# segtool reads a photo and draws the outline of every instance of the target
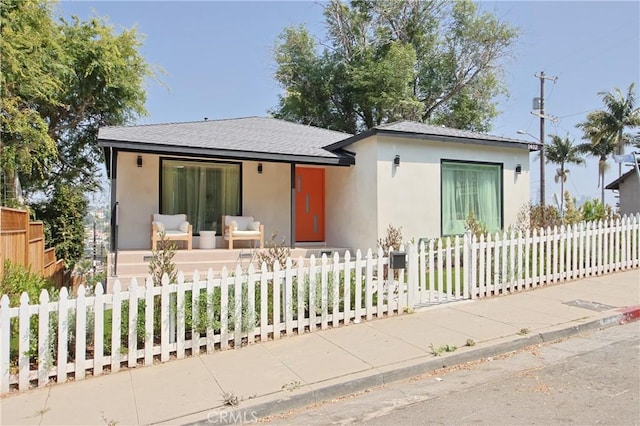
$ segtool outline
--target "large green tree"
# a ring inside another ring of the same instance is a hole
[[[2,59],[0,63],[2,79],[2,144],[0,160],[7,195],[16,196],[11,184],[18,177],[29,205],[38,200],[37,211],[43,214],[55,242],[69,246],[69,233],[77,234],[88,205],[79,201],[75,195],[82,197],[99,187],[99,167],[104,158],[95,140],[99,126],[124,124],[145,113],[145,81],[154,75],[149,65],[140,54],[141,40],[135,29],[114,29],[106,19],[94,18],[84,21],[74,17],[69,20],[56,18],[51,2],[43,0],[1,0],[0,16],[2,27]],[[48,203],[60,210],[69,209],[67,220],[53,224]],[[70,265],[81,254],[82,241],[74,237],[73,244],[79,244],[79,249],[61,249],[72,258],[66,259]],[[68,191],[73,191],[74,197],[69,196]],[[9,198],[4,203],[13,203]]]
[[[51,4],[17,0],[2,0],[0,10],[0,54],[0,172],[0,180],[3,204],[17,205],[18,192],[16,186],[18,174],[33,176],[33,179],[44,179],[56,154],[56,144],[49,134],[47,120],[38,111],[38,105],[57,103],[56,96],[63,84],[55,75],[57,71],[55,64],[64,61],[64,53],[57,39],[57,29],[51,18]]]
[[[551,162],[560,166],[557,170],[554,179],[556,182],[560,182],[561,190],[561,197],[560,214],[563,215],[564,209],[564,184],[568,178],[569,169],[566,168],[566,164],[570,163],[575,164],[583,164],[584,160],[582,157],[582,153],[574,143],[567,135],[564,139],[557,135],[551,135],[551,142],[545,146],[545,154],[547,163]]]
[[[602,97],[604,109],[593,111],[588,114],[585,121],[577,124],[577,127],[583,130],[585,139],[591,140],[610,139],[616,144],[615,154],[620,155],[624,154],[625,145],[630,144],[634,141],[634,136],[626,133],[626,131],[640,126],[640,107],[637,106],[634,88],[634,83],[631,83],[624,95],[620,89],[615,88],[613,92],[599,92],[598,95]],[[621,164],[619,165],[619,176],[622,173]]]
[[[276,42],[274,56],[277,66],[275,78],[285,91],[271,113],[278,118],[354,133],[389,121],[407,119],[464,129],[489,131],[491,121],[497,114],[495,96],[506,91],[501,79],[501,64],[509,56],[518,31],[489,13],[480,12],[473,2],[465,0],[455,2],[442,0],[369,1],[361,0],[347,4],[337,0],[331,0],[325,7],[324,13],[327,27],[326,42],[318,43],[304,27],[289,27],[283,31]]]

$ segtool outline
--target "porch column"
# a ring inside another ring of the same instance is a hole
[[[111,212],[110,225],[111,223],[110,232],[110,250],[114,256],[113,263],[114,261],[113,269],[111,272],[114,276],[117,275],[117,214],[118,214],[117,209],[116,185],[117,181],[117,157],[118,151],[110,147],[110,162],[109,166],[110,188],[110,202]]]
[[[296,213],[295,215],[296,207],[296,189],[295,174],[296,164],[291,162],[290,174],[291,180],[291,226],[290,234],[291,236],[291,248],[295,248],[296,236],[295,230],[296,218]]]

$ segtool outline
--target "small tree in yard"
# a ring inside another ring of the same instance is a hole
[[[284,245],[285,239],[283,237],[281,242],[277,242],[276,239],[278,235],[277,233],[272,233],[270,240],[267,244],[267,250],[261,251],[257,254],[257,265],[259,269],[264,261],[269,271],[273,270],[274,263],[277,262],[283,270],[286,266],[287,259],[290,257],[290,248]]]
[[[166,239],[166,235],[163,230],[160,234],[160,239],[155,250],[152,250],[152,259],[149,264],[149,273],[152,277],[154,285],[162,285],[162,276],[166,273],[169,278],[169,282],[175,282],[177,276],[175,264],[173,261],[177,248],[176,243]]]
[[[565,211],[562,220],[563,225],[571,226],[580,222],[584,219],[583,218],[581,210],[576,208],[575,203],[575,199],[571,197],[568,191],[565,191],[563,198],[564,198]]]
[[[378,240],[378,247],[382,248],[384,253],[388,253],[391,248],[399,249],[402,244],[403,239],[402,232],[402,227],[395,227],[390,224],[387,229],[385,237]]]
[[[387,232],[384,238],[378,240],[378,247],[382,247],[383,253],[388,254],[391,249],[400,249],[403,241],[402,231],[402,227],[397,227],[397,228],[390,224],[387,229]],[[386,280],[388,276],[388,265],[384,265],[383,276]],[[394,278],[398,278],[399,274],[399,270],[394,270]]]
[[[472,235],[476,236],[476,238],[480,238],[481,235],[487,235],[488,231],[486,225],[477,219],[472,211],[470,210],[469,215],[465,221],[465,231],[471,231]]]

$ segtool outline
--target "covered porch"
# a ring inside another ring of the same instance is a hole
[[[99,142],[104,149],[108,175],[110,179],[112,211],[110,277],[146,273],[152,240],[151,217],[155,214],[185,214],[192,229],[192,251],[180,244],[175,260],[184,270],[208,269],[209,265],[233,267],[255,251],[256,241],[234,241],[232,251],[225,236],[224,215],[248,217],[262,225],[265,247],[272,241],[302,252],[292,251],[292,257],[305,256],[312,247],[318,256],[322,248],[343,246],[332,229],[332,221],[339,219],[331,209],[340,189],[326,182],[339,170],[346,171],[356,162],[354,156],[346,152],[331,152],[322,147],[350,135],[272,119],[252,117],[244,119],[224,120],[100,129]]]
[[[218,276],[224,267],[233,272],[238,266],[246,270],[251,264],[258,270],[260,266],[260,253],[270,249],[266,246],[265,249],[250,248],[226,249],[207,249],[177,250],[173,260],[176,266],[176,271],[181,271],[187,280],[192,279],[194,271],[198,270],[201,278],[205,278],[210,268],[214,271],[214,276]],[[117,257],[115,252],[110,253],[107,262],[108,273],[107,282],[107,288],[109,292],[115,280],[120,280],[121,284],[130,282],[131,278],[136,278],[139,283],[143,283],[148,274],[149,263],[153,254],[151,250],[120,250]],[[331,259],[337,254],[341,260],[346,251],[350,251],[352,255],[356,255],[354,251],[347,248],[329,247],[324,243],[298,243],[296,247],[290,249],[290,257],[297,262],[302,258],[304,263],[313,256],[319,259],[324,255]]]

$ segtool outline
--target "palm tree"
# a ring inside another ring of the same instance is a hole
[[[559,164],[560,168],[556,172],[554,179],[556,183],[560,181],[561,189],[561,195],[560,214],[562,217],[564,204],[564,184],[567,179],[569,171],[566,167],[566,163],[579,164],[583,164],[582,152],[573,144],[573,140],[570,140],[568,136],[563,139],[556,135],[551,135],[551,142],[545,146],[546,162],[549,163]]]
[[[598,186],[601,187],[601,200],[603,204],[605,203],[604,194],[605,185],[604,182],[605,173],[608,168],[607,160],[609,156],[616,152],[617,146],[616,140],[613,135],[598,136],[591,136],[591,141],[586,143],[579,144],[575,148],[578,152],[598,157],[599,161],[598,164],[599,182]]]
[[[612,139],[616,146],[615,153],[619,155],[624,154],[624,148],[625,144],[630,143],[633,138],[624,132],[626,128],[640,127],[640,108],[636,106],[636,99],[634,91],[634,83],[630,83],[626,96],[616,87],[615,93],[607,92],[599,92],[598,95],[602,97],[605,108],[604,110],[597,110],[588,114],[585,122],[580,123],[575,126],[584,130],[585,138],[590,140],[608,138]],[[622,168],[622,164],[619,165],[619,175],[621,175]]]

